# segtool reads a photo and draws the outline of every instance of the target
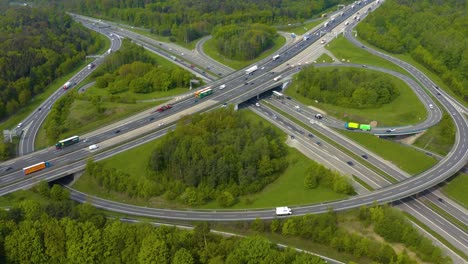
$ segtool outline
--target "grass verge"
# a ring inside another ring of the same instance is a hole
[[[442,189],[443,193],[448,196],[453,200],[460,204],[464,207],[468,209],[468,196],[466,193],[468,189],[468,174],[462,173],[458,173],[454,175]]]
[[[364,133],[359,133],[343,130],[339,130],[339,132],[354,141],[385,159],[391,162],[401,169],[413,175],[423,172],[433,166],[438,162],[434,157],[430,157],[425,154],[424,153],[412,148],[389,140],[382,139],[370,134]]]
[[[354,175],[352,175],[352,178],[361,185],[365,188],[370,191],[374,191],[374,188],[373,188],[368,184],[364,181]]]
[[[332,63],[335,61],[327,54],[325,53],[321,55],[316,61],[319,63]]]
[[[279,113],[292,121],[300,126],[304,129],[309,131],[313,131],[313,133],[317,135],[323,140],[332,145],[341,151],[345,153],[351,157],[356,160],[363,161],[361,157],[353,152],[343,147],[339,144],[335,142],[321,133],[308,126],[287,113],[274,106],[269,104],[270,107]],[[361,162],[361,164],[365,166],[379,175],[386,179],[392,183],[397,183],[398,181],[396,179],[382,171],[368,162]]]
[[[214,40],[212,38],[205,42],[203,48],[206,54],[215,60],[234,69],[239,70],[260,60],[266,57],[270,56],[280,48],[286,43],[286,39],[283,36],[279,35],[274,41],[274,46],[260,54],[257,58],[247,61],[239,61],[230,59],[219,53],[216,48]]]
[[[2,196],[0,196],[0,207],[8,207],[16,205],[21,202],[27,200],[33,200],[38,202],[42,204],[47,204],[49,200],[45,197],[41,195],[30,190],[21,190]]]
[[[410,220],[430,234],[447,247],[453,251],[464,259],[468,261],[468,256],[463,252],[451,244],[444,238],[434,231],[427,226],[416,218],[410,214],[406,212],[402,213]]]
[[[351,63],[364,64],[381,67],[399,72],[406,75],[408,74],[405,70],[396,65],[391,62],[377,56],[373,55],[366,51],[366,49],[358,47],[353,44],[344,37],[340,36],[329,43],[326,48],[334,54],[336,58],[346,63],[347,62]]]
[[[468,232],[468,226],[463,223],[456,218],[451,215],[441,208],[432,202],[428,200],[423,201],[426,205],[444,218],[448,220],[453,224],[465,232]]]
[[[278,31],[289,32],[294,33],[297,35],[302,35],[316,26],[321,23],[325,21],[328,18],[322,18],[324,19],[320,19],[304,23],[298,26],[288,26],[278,27]]]

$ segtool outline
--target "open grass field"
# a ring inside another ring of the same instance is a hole
[[[329,55],[324,53],[324,54],[321,55],[316,61],[319,63],[333,63],[334,61]]]
[[[375,136],[365,133],[360,133],[342,130],[339,131],[341,133],[373,152],[392,163],[404,171],[412,175],[420,173],[428,169],[437,163],[436,159],[428,156],[423,153],[412,148],[389,140],[381,139]]]
[[[233,209],[274,207],[282,205],[297,205],[321,202],[340,199],[347,197],[346,195],[338,194],[328,189],[320,187],[313,190],[309,190],[304,187],[304,173],[311,161],[295,149],[290,148],[287,158],[290,163],[290,165],[282,175],[274,182],[255,195],[251,195],[244,197],[240,197],[240,203],[234,206]],[[123,171],[131,175],[131,177],[143,177],[147,174],[148,162],[149,157],[157,141],[154,141],[124,152],[103,161],[106,167],[112,167]],[[148,201],[140,199],[132,199],[124,195],[118,193],[106,191],[97,186],[94,180],[85,173],[75,184],[73,187],[84,192],[101,197],[118,201],[126,202],[138,205],[159,207],[182,208],[187,206],[170,201],[166,201],[159,197],[153,198]],[[203,209],[210,209],[219,208],[219,206],[215,201],[199,207]],[[259,121],[263,120],[262,118],[249,111],[247,115],[249,119]]]
[[[450,150],[453,146],[455,139],[455,129],[453,121],[448,115],[447,113],[444,113],[441,122],[434,126],[430,128],[421,136],[414,142],[414,145],[424,149],[444,156],[447,155]]]
[[[285,90],[285,94],[293,97],[297,100],[307,105],[311,105],[325,111],[327,115],[333,116],[344,121],[352,121],[362,123],[369,123],[372,121],[377,121],[377,126],[400,126],[420,123],[423,120],[428,116],[426,110],[418,98],[410,88],[401,80],[393,76],[389,76],[394,82],[400,91],[400,95],[395,100],[376,109],[358,109],[346,108],[324,103],[316,102],[312,99],[306,98],[298,94],[291,88]],[[326,70],[331,70],[334,68],[331,67]],[[378,72],[374,72],[378,74],[385,74]]]
[[[468,174],[463,173],[459,173],[450,180],[448,182],[442,189],[443,193],[450,197],[452,199],[468,209],[468,197],[467,193],[468,187]]]
[[[203,47],[206,54],[215,60],[219,62],[235,69],[239,70],[260,60],[271,55],[284,45],[286,41],[284,37],[280,35],[274,40],[274,46],[269,49],[265,51],[258,57],[252,60],[246,61],[242,61],[232,60],[218,53],[214,45],[213,39],[206,41]]]
[[[334,54],[337,59],[341,60],[345,59],[345,62],[361,64],[371,65],[393,70],[407,75],[407,72],[398,66],[386,60],[379,57],[373,55],[366,51],[365,48],[361,48],[354,45],[350,42],[344,37],[340,36],[329,43],[326,48]]]
[[[7,207],[11,206],[16,205],[22,201],[27,200],[33,200],[38,202],[42,204],[47,204],[49,200],[45,197],[41,195],[30,190],[21,190],[2,196],[0,196],[0,208],[3,207]]]

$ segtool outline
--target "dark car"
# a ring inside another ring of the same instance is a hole
[[[38,111],[41,111],[42,110],[41,106],[39,109],[38,107]]]
[[[116,134],[120,133],[122,131],[120,130],[116,130],[115,133]]]
[[[318,141],[315,143],[319,146],[321,146],[323,144],[319,141]]]
[[[365,154],[364,154],[360,156],[363,157],[361,158],[368,159],[368,156]]]
[[[153,121],[154,119],[154,117],[152,117],[151,116],[150,121]]]
[[[285,97],[289,100],[291,100],[291,97],[289,96]]]
[[[312,134],[308,134],[308,137],[313,138],[314,138],[314,135]]]
[[[351,166],[353,166],[354,165],[352,161],[347,161],[346,163]]]
[[[294,135],[290,135],[291,139],[294,139],[295,138]]]
[[[245,81],[245,85],[248,85],[250,83],[246,82]]]

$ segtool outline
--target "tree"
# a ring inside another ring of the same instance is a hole
[[[44,210],[39,202],[32,200],[25,200],[20,203],[19,208],[23,211],[25,219],[34,220],[35,220],[39,219],[44,212]]]
[[[22,263],[48,263],[48,256],[44,254],[44,247],[41,241],[41,232],[37,225],[35,226],[34,222],[28,220],[21,223],[18,229],[12,232],[10,235],[6,236],[4,244],[5,248],[5,252],[7,259],[17,262]]]
[[[194,260],[191,254],[187,249],[183,248],[181,248],[175,253],[172,262],[172,264],[193,264],[194,262]]]
[[[291,235],[296,235],[297,233],[297,228],[295,220],[292,218],[288,218],[284,224],[283,223],[282,230],[282,234],[286,236]]]
[[[155,233],[152,233],[145,237],[142,242],[142,245],[138,254],[138,263],[143,264],[163,264],[168,263],[169,257],[169,252],[167,246],[164,241],[159,239]]]
[[[316,175],[312,173],[307,173],[304,181],[305,187],[309,189],[313,189],[317,187],[318,185],[318,180]]]
[[[35,186],[35,190],[41,195],[45,197],[49,197],[50,195],[50,190],[49,183],[46,181],[43,180],[39,182],[39,184]]]
[[[50,190],[50,198],[56,201],[60,201],[67,200],[69,197],[69,193],[59,185],[58,184],[54,184]]]
[[[259,236],[251,236],[253,237],[248,237],[242,240],[237,248],[231,253],[233,256],[231,261],[226,260],[226,263],[234,263],[233,259],[239,260],[241,261],[236,263],[261,263],[263,259],[265,259],[269,254],[272,247],[271,243],[267,240]]]

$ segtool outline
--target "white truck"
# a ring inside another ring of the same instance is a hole
[[[72,86],[72,83],[71,82],[67,82],[63,85],[63,89],[66,90]]]
[[[283,77],[280,75],[278,76],[273,79],[275,82],[281,79]]]
[[[288,207],[276,207],[276,215],[279,216],[288,215],[292,215],[292,210]]]
[[[251,74],[257,70],[259,68],[257,67],[259,66],[255,65],[249,68],[245,71],[247,75]]]

